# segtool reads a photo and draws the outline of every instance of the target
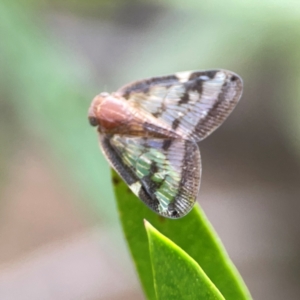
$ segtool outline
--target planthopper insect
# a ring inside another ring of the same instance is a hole
[[[185,216],[192,208],[199,192],[201,172],[201,161],[198,143],[209,135],[222,124],[235,107],[241,97],[243,86],[241,78],[235,73],[225,70],[207,70],[182,72],[167,76],[158,77],[137,81],[122,87],[114,93],[101,93],[94,98],[89,109],[88,116],[91,125],[97,127],[102,151],[110,164],[124,180],[132,191],[150,208],[160,215],[170,218],[179,218]]]

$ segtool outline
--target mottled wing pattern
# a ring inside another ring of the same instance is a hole
[[[168,76],[153,78],[135,82],[125,86],[118,90],[117,93],[127,99],[131,104],[137,108],[147,112],[169,125],[170,130],[174,131],[184,138],[193,140],[197,142],[202,140],[222,124],[223,122],[232,111],[241,97],[243,86],[241,78],[236,74],[232,72],[224,70],[212,70],[210,71],[188,72],[183,72]]]
[[[184,216],[191,210],[197,197],[200,185],[201,165],[199,148],[196,143],[190,141],[179,139],[153,139],[137,137],[130,137],[119,135],[108,136],[104,135],[100,135],[100,142],[105,155],[113,166],[135,194],[142,200],[152,209],[163,216],[171,218],[176,218]]]

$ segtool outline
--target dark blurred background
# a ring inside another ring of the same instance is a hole
[[[244,94],[238,107],[222,127],[200,145],[203,162],[203,175],[199,201],[222,240],[255,299],[300,299],[300,154],[300,2],[291,0],[265,1],[214,0],[210,1],[187,0],[143,1],[106,0],[24,1],[0,0],[0,251],[0,299],[5,300],[63,300],[144,299],[121,230],[110,184],[108,165],[99,150],[95,130],[88,125],[87,110],[93,97],[101,91],[112,92],[122,85],[134,80],[188,70],[222,68],[234,71],[244,79]]]

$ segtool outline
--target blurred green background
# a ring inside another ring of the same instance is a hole
[[[232,0],[198,1],[194,0],[178,1],[120,1],[74,1],[18,1],[0,0],[0,270],[0,299],[144,299],[122,236],[110,182],[108,165],[99,150],[95,130],[88,125],[87,111],[93,96],[102,91],[111,92],[130,81],[187,70],[221,68],[232,70],[244,79],[244,94],[238,107],[222,127],[200,145],[203,162],[203,174],[199,202],[217,231],[255,299],[300,299],[300,293],[300,163],[300,2],[289,0],[244,1]]]

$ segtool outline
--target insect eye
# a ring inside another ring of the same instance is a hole
[[[87,119],[89,119],[89,122],[91,126],[97,126],[98,124],[98,119],[95,117],[91,116]]]

